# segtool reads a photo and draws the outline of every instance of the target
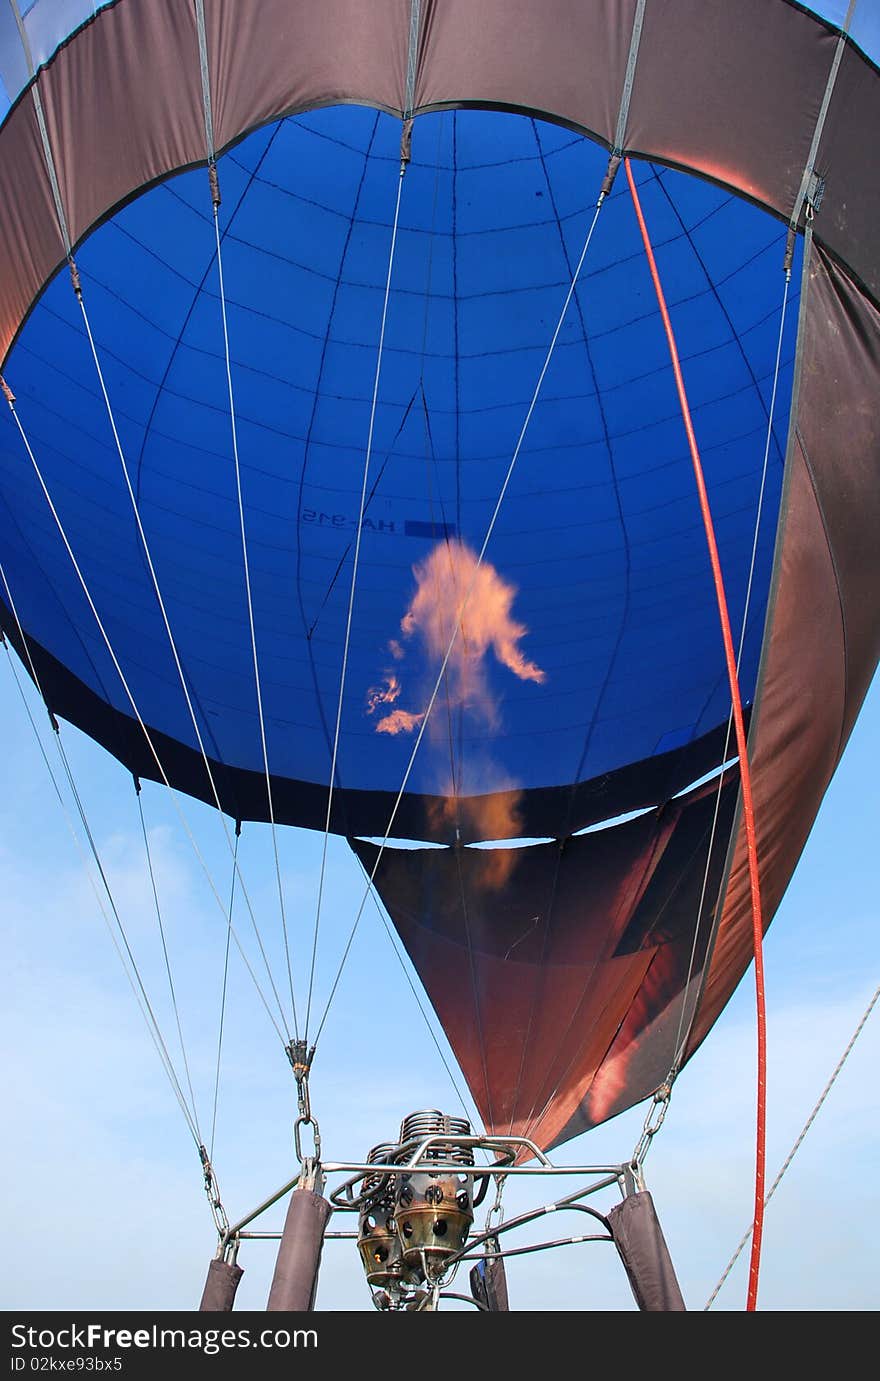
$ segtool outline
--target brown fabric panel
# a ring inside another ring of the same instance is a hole
[[[557,1007],[555,997],[544,1005],[541,1024],[534,1037],[530,1057],[537,1063],[546,1061],[547,1069],[536,1096],[530,1097],[527,1116],[521,1122],[522,1130],[543,1149],[560,1143],[561,1134],[582,1102],[625,1014],[630,1008],[644,981],[654,952],[648,950],[626,959],[618,957],[605,961],[594,970],[586,988],[581,984],[574,993],[574,1001],[569,1007]]]
[[[803,373],[798,420],[798,438],[810,468],[831,549],[844,612],[846,659],[846,701],[840,750],[848,737],[880,657],[880,396],[880,313],[860,295],[840,269],[818,249],[811,271],[810,296],[803,350]]]
[[[624,904],[615,912],[602,959],[588,975],[568,1012],[556,1003],[554,976],[541,969],[536,978],[535,1019],[533,1037],[536,1049],[551,1052],[537,1100],[532,1101],[525,1132],[544,1147],[558,1144],[576,1134],[568,1129],[583,1110],[597,1075],[624,1029],[629,1031],[627,1047],[638,1048],[643,1027],[669,996],[648,984],[662,953],[653,942],[655,925],[669,900],[668,887],[655,887],[672,855],[674,868],[679,865],[676,845],[683,841],[690,854],[698,800],[705,800],[700,815],[710,803],[701,790],[687,811],[679,812],[677,803],[659,814],[666,819],[649,854],[642,857]],[[618,964],[625,955],[641,954],[643,962],[622,972]],[[593,899],[593,869],[581,875],[582,891]],[[628,1076],[621,1090],[623,1104],[629,1106],[635,1099]],[[633,945],[634,928],[641,939]],[[589,1033],[588,1047],[584,1046],[584,1033]]]
[[[777,601],[772,618],[764,680],[751,749],[765,925],[769,923],[783,895],[873,675],[880,652],[880,540],[880,488],[877,483],[880,454],[880,420],[875,400],[880,361],[880,316],[825,253],[816,248],[811,265],[803,334],[797,433],[790,460],[790,489],[783,515],[784,533]],[[638,1089],[644,1097],[665,1077],[675,1036],[671,1017],[680,1007],[666,1008],[661,990],[675,991],[675,947],[660,949],[633,1011],[627,1018],[583,1105],[562,1132],[563,1140],[622,1110]],[[751,903],[744,838],[740,833],[708,980],[689,1053],[694,1053],[752,959]]]
[[[878,172],[877,142],[880,131],[880,76],[870,62],[853,47],[847,46],[839,70],[816,160],[816,170],[827,182],[815,225],[816,238],[832,248],[836,256],[849,264],[870,290],[876,301],[880,301],[880,256],[877,252],[878,239],[877,228],[880,223],[880,179]]]
[[[679,817],[678,808],[646,816],[609,831],[568,840],[554,888],[559,847],[554,844],[514,850],[384,850],[376,884],[444,1027],[486,1123],[500,1131],[526,1132],[533,1116],[540,1116],[558,1081],[562,1086],[540,1130],[549,1140],[576,1105],[641,982],[652,951],[612,957]],[[368,870],[375,863],[376,847],[358,842],[354,846]],[[548,907],[553,895],[552,930],[548,928]]]
[[[619,943],[682,813],[677,804],[613,828],[567,840],[561,859],[557,843],[515,848],[422,850],[385,848],[379,867],[376,884],[388,895],[397,916],[465,947],[529,968],[548,958],[559,964],[593,964]],[[367,868],[373,868],[378,848],[356,840],[353,846]],[[547,914],[553,892],[552,935],[547,932]],[[467,899],[467,918],[462,914],[462,891]]]
[[[541,0],[429,0],[423,7],[422,53],[416,92],[416,108],[459,102],[515,106],[541,111],[594,133],[610,144],[614,137],[635,12],[635,0]]]
[[[410,0],[305,0],[205,0],[216,145],[221,149],[244,131],[287,112],[318,105],[344,102],[363,103],[401,112],[404,106],[410,18]]]
[[[9,116],[3,130],[0,163],[0,361],[4,357],[9,344],[30,307],[35,293],[64,255],[64,245],[58,225],[32,98],[27,93]]]
[[[630,116],[628,147],[639,153],[693,167],[788,215],[799,183],[836,42],[824,24],[792,5],[745,0],[654,0],[647,6]],[[103,10],[54,56],[39,78],[72,237],[78,239],[112,208],[147,183],[206,155],[194,14],[191,4],[124,4]],[[416,104],[488,103],[532,108],[610,141],[614,136],[636,0],[424,0]],[[410,0],[209,0],[206,11],[217,146],[221,148],[252,126],[306,106],[353,100],[400,112],[404,100]],[[865,162],[866,133],[877,127],[880,78],[865,60],[848,50],[839,74],[819,161],[829,180],[819,229],[826,245],[876,294],[880,293],[880,257],[875,229],[880,188],[876,160]],[[0,136],[0,248],[7,250],[0,285],[0,359],[4,357],[24,315],[59,262],[56,219],[25,96],[8,118]]]
[[[875,385],[880,361],[880,316],[820,249],[812,258],[802,345],[802,368],[796,437],[789,460],[791,475],[777,597],[772,616],[763,685],[750,744],[765,923],[769,922],[784,893],[872,677],[880,651],[880,541],[880,494],[877,481],[880,444]],[[702,1039],[752,958],[751,911],[745,844],[740,831],[718,937],[691,1049]]]
[[[175,168],[207,157],[194,7],[186,5],[142,5],[123,3],[105,11],[59,54],[38,78],[49,136],[71,240],[74,244],[98,219],[137,188]],[[211,207],[206,189],[206,208]]]
[[[532,1015],[531,986],[523,983],[530,970],[484,954],[474,954],[472,978],[468,955],[461,945],[394,917],[395,926],[434,1007],[489,1132],[527,1134],[545,1146],[551,1144],[579,1102],[641,982],[652,955],[648,952],[583,967],[566,966],[553,970],[546,1007],[529,1035],[528,1050],[523,1050]],[[567,1077],[549,1108],[541,1115],[554,1089],[549,1070]],[[581,1009],[586,992],[590,1016],[579,1029],[571,1020]]]
[[[647,6],[626,136],[626,148],[694,168],[789,216],[797,196],[835,51],[836,37],[807,16],[786,5],[761,0],[653,0]]]
[[[556,1139],[561,1143],[614,1116],[654,1092],[666,1080],[698,996],[738,798],[739,776],[734,768],[721,791],[710,866],[706,871],[706,856],[715,813],[717,782],[709,783],[690,808],[688,827],[674,834],[617,949],[620,954],[635,944],[654,946],[652,962],[590,1086]]]
[[[710,928],[708,916],[704,922],[692,978],[687,981],[692,945],[691,937],[658,947],[637,994],[584,1097],[558,1136],[560,1143],[599,1125],[652,1094],[668,1077],[676,1048],[681,1038],[679,1024],[682,1012],[690,1013],[698,991]],[[727,838],[725,834],[717,851],[722,862],[726,852]]]
[[[777,595],[770,629],[762,691],[750,749],[761,886],[766,924],[775,912],[806,841],[822,797],[836,765],[845,704],[843,627],[835,574],[811,480],[799,444],[793,444],[789,455],[790,479]],[[701,1006],[689,1048],[692,1054],[724,1006],[752,958],[752,924],[750,890],[744,833],[740,827],[730,878]],[[801,392],[802,409],[809,410],[808,399]]]
[[[38,79],[70,237],[75,244],[99,219],[138,189],[176,169],[205,160],[207,151],[197,36],[193,4],[120,4],[104,10],[53,57]],[[216,145],[219,149],[254,126],[303,107],[349,100],[398,110],[403,106],[410,11],[410,0],[321,0],[208,0],[205,6]],[[30,306],[65,255],[30,97],[26,94],[4,124],[0,141],[0,251],[5,250],[0,271],[0,361],[4,357]]]
[[[488,1127],[529,1135],[543,1146],[559,1142],[579,1117],[595,1075],[625,1021],[637,1015],[640,1026],[629,1039],[635,1048],[642,1027],[671,1005],[671,989],[681,992],[690,951],[690,924],[696,909],[690,892],[702,880],[706,839],[716,803],[712,783],[689,796],[624,824],[568,840],[561,854],[556,843],[515,849],[384,850],[376,875],[377,887],[444,1028]],[[722,861],[737,781],[727,787],[718,856]],[[675,953],[671,974],[661,965],[658,983],[645,985],[659,952]],[[353,846],[369,872],[376,863],[377,846],[354,840]]]

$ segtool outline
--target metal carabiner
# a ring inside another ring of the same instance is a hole
[[[507,1176],[503,1173],[496,1176],[496,1194],[494,1202],[488,1211],[486,1218],[484,1232],[489,1233],[493,1227],[493,1220],[497,1214],[499,1225],[503,1219],[503,1207],[502,1200]]]
[[[654,1094],[644,1121],[642,1133],[632,1155],[630,1168],[634,1171],[637,1181],[641,1179],[641,1168],[653,1139],[665,1120],[671,1098],[672,1084],[667,1080]]]
[[[299,1116],[294,1125],[294,1139],[296,1155],[301,1167],[308,1158],[319,1163],[321,1154],[320,1130],[316,1119],[310,1114]],[[301,1133],[300,1129],[305,1126],[312,1126],[314,1150],[313,1155],[307,1157],[303,1153],[301,1143]]]

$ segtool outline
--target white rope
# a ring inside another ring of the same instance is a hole
[[[231,929],[235,895],[236,867],[234,863],[230,888],[230,893],[222,986],[213,1100],[211,1134],[209,1146],[209,1160],[213,1159],[219,1099],[219,1087],[227,992]],[[236,834],[235,847],[236,861],[240,835]]]
[[[785,323],[791,273],[786,270],[764,454],[744,607],[736,663],[737,679],[739,674],[745,639],[750,606],[772,439]],[[697,945],[701,927],[720,809],[720,802],[726,774],[723,770],[719,776],[712,823],[687,975],[683,990],[682,1006],[674,1046],[669,1082],[674,1081],[683,1058],[696,1016],[699,1000],[699,993],[691,1013],[687,1031],[682,1040],[687,1004],[687,995],[696,960]],[[720,763],[727,763],[733,723],[733,708],[731,705]]]
[[[397,237],[405,166],[401,163],[391,235],[368,431],[346,624],[331,762],[326,815],[320,866],[305,1023],[305,1039],[307,1043],[311,1009],[331,817],[352,624],[370,462],[371,458],[392,275]]]
[[[9,0],[17,28],[25,59],[30,80],[30,91],[36,115],[41,142],[60,235],[64,246],[65,254],[70,255],[71,241],[59,183],[58,175],[53,154],[32,51],[19,0]]]
[[[89,319],[78,274],[75,279],[75,294],[80,307],[85,329],[137,529],[170,648],[216,808],[230,855],[236,857],[228,825],[195,711],[165,604],[126,460]],[[266,970],[283,1018],[283,1010],[272,977],[256,918],[243,877],[239,873],[239,879]]]
[[[765,1206],[769,1203],[810,1129],[869,1018],[880,996],[880,986],[878,986],[823,1091],[782,1165],[764,1201]],[[704,1308],[704,1312],[710,1309],[744,1248],[752,1235],[753,1223],[743,1236]]]
[[[226,299],[224,281],[218,204],[214,200],[213,209],[220,301],[235,477],[251,645],[260,735],[276,876],[294,1027],[294,1031],[298,1038],[298,1024],[291,965],[283,886],[279,856],[265,725],[256,636],[242,491],[234,393],[232,378]]]
[[[35,80],[32,89],[46,164],[51,185],[59,227],[68,257],[75,293],[79,302],[108,415],[152,580],[189,712],[229,850],[233,852],[226,822],[173,637],[130,480],[126,463],[84,303],[78,271],[72,258],[72,247],[61,197],[55,165],[37,84]],[[204,15],[202,0],[195,0],[206,130],[210,153],[213,157],[213,125],[211,116]],[[275,988],[244,880],[239,874],[239,880],[273,992]],[[35,75],[27,34],[18,5],[14,0],[13,8],[30,74]],[[282,1009],[282,1025],[287,1029]]]
[[[361,868],[367,880],[375,908],[396,958],[427,1028],[428,1032],[435,1047],[465,1116],[474,1125],[483,1125],[475,1104],[473,1109],[469,1109],[464,1096],[447,1059],[422,1001],[397,944],[393,927],[389,923],[383,907],[361,859],[356,855]]]
[[[198,1120],[196,1101],[185,1044],[176,991],[172,972],[160,902],[142,801],[139,782],[136,788],[136,796],[149,876],[169,989],[190,1101],[196,1131],[200,1145],[202,1141]]]
[[[111,940],[156,1050],[195,1143],[199,1144],[198,1129],[194,1114],[188,1106],[156,1018],[148,998],[91,831],[64,747],[57,731],[53,736],[93,856],[129,960],[126,962],[69,811],[48,758],[13,661],[8,643],[4,638],[4,646],[15,683],[64,816],[67,826],[77,850]],[[34,682],[53,723],[27,645],[23,639]],[[0,564],[0,574],[21,636],[21,626],[3,569]]]
[[[497,499],[474,569],[459,610],[458,616],[429,700],[380,846],[343,953],[315,1038],[316,1045],[324,1026],[385,848],[387,843],[427,725],[448,665],[470,599],[523,443],[545,377],[595,229],[604,200],[604,193],[599,199],[535,386],[531,400]]]
[[[59,226],[68,257],[74,289],[80,305],[113,433],[135,514],[137,524],[155,589],[191,717],[222,823],[228,846],[232,853],[232,846],[212,775],[190,699],[163,603],[150,554],[132,490],[119,437],[88,320],[79,280],[79,275],[72,257],[72,247],[57,178],[51,144],[46,126],[37,84],[34,82],[32,89],[40,130],[44,153],[53,194]],[[213,128],[210,104],[210,85],[208,77],[208,70],[203,6],[200,0],[196,0],[196,15],[200,52],[200,61],[203,95],[205,106],[205,124],[210,156],[213,162]],[[254,913],[249,900],[243,878],[239,877],[263,960],[266,967],[269,981],[280,1007],[280,1003],[270,971]],[[32,76],[34,71],[27,35],[16,0],[13,8],[29,68]],[[209,881],[219,905],[223,908],[223,904],[210,877]],[[151,751],[155,755],[155,750],[141,720]],[[282,1025],[287,1032],[286,1020],[281,1007]],[[12,401],[10,399],[10,406],[21,430]],[[159,763],[161,773],[166,785],[170,785]],[[198,850],[196,851],[204,869],[205,865]],[[225,329],[225,302],[224,304],[224,331]],[[283,899],[282,901],[282,921],[283,919]]]
[[[143,719],[72,548],[14,404],[9,402],[10,409],[38,481],[81,587],[135,717],[142,731],[161,778],[168,790],[174,807],[225,921],[226,909],[186,817],[168,778],[149,731]],[[233,938],[270,1019],[286,1049],[290,1033],[286,1040],[272,1013],[237,934],[233,928]],[[278,998],[258,932],[258,941],[273,991]],[[282,1024],[286,1024],[279,1000]]]

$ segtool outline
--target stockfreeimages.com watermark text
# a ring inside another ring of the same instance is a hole
[[[52,1328],[13,1323],[10,1329],[12,1350],[11,1370],[122,1370],[122,1353],[156,1350],[198,1351],[210,1357],[224,1351],[260,1349],[318,1348],[317,1329],[262,1328],[204,1328],[166,1327],[155,1324],[136,1328],[116,1328],[97,1323],[84,1323]],[[60,1359],[46,1355],[67,1351],[121,1355],[102,1357],[103,1367],[89,1366],[90,1357]]]

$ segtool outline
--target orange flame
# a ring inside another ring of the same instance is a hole
[[[463,708],[478,716],[490,730],[497,727],[500,712],[489,685],[488,653],[520,680],[544,683],[547,674],[524,654],[520,644],[529,631],[511,612],[518,589],[460,539],[454,538],[438,542],[424,560],[412,567],[417,588],[400,623],[402,638],[389,640],[388,651],[399,668],[413,639],[420,640],[434,665],[443,663],[457,627],[458,632],[448,658],[444,680],[448,708]],[[429,814],[432,833],[450,833],[456,826],[468,837],[490,841],[514,838],[522,832],[520,805],[522,793],[512,781],[502,778],[489,759],[480,764],[481,795],[459,797],[454,783],[447,780]],[[485,850],[477,884],[483,890],[496,890],[507,882],[518,860],[514,850]],[[425,712],[408,711],[398,705],[376,721],[375,732],[393,735],[411,732],[424,722]],[[372,715],[397,703],[402,687],[396,670],[385,669],[383,683],[367,692],[367,712]],[[445,716],[434,716],[438,735],[445,720]]]
[[[401,688],[399,680],[393,673],[386,673],[384,677],[384,685],[371,687],[367,693],[367,710],[368,714],[374,714],[381,705],[392,704],[399,698]]]
[[[431,813],[431,822],[437,831],[444,825],[464,827],[467,834],[485,840],[497,840],[515,837],[521,833],[521,819],[519,808],[522,792],[500,786],[490,795],[459,798],[451,787],[435,805]]]
[[[383,717],[376,725],[376,732],[394,735],[403,732],[409,733],[420,724],[424,717],[424,713],[414,713],[398,708],[388,715]]]
[[[522,791],[499,786],[491,795],[458,798],[451,785],[443,798],[434,803],[428,812],[432,832],[443,833],[443,827],[463,828],[466,834],[486,841],[513,838],[521,833],[521,818],[519,808]],[[473,884],[484,891],[498,890],[508,881],[518,861],[516,850],[500,849],[482,850],[483,867]],[[490,765],[486,777],[492,775]]]
[[[526,657],[519,646],[529,629],[511,616],[517,587],[503,579],[489,562],[478,563],[478,555],[463,541],[456,538],[439,542],[426,558],[412,568],[417,589],[400,624],[404,640],[420,635],[432,659],[442,662],[459,622],[460,627],[447,664],[447,681],[450,703],[478,712],[491,728],[497,723],[497,707],[489,689],[486,661],[490,649],[499,663],[521,680],[543,683],[547,674]],[[391,733],[408,732],[421,722],[423,715],[396,710],[376,723],[377,732]],[[373,690],[368,693],[368,710],[371,714],[385,699]],[[402,644],[394,638],[389,644],[390,653],[399,662],[405,653]],[[397,683],[397,678],[388,673],[385,684]]]

